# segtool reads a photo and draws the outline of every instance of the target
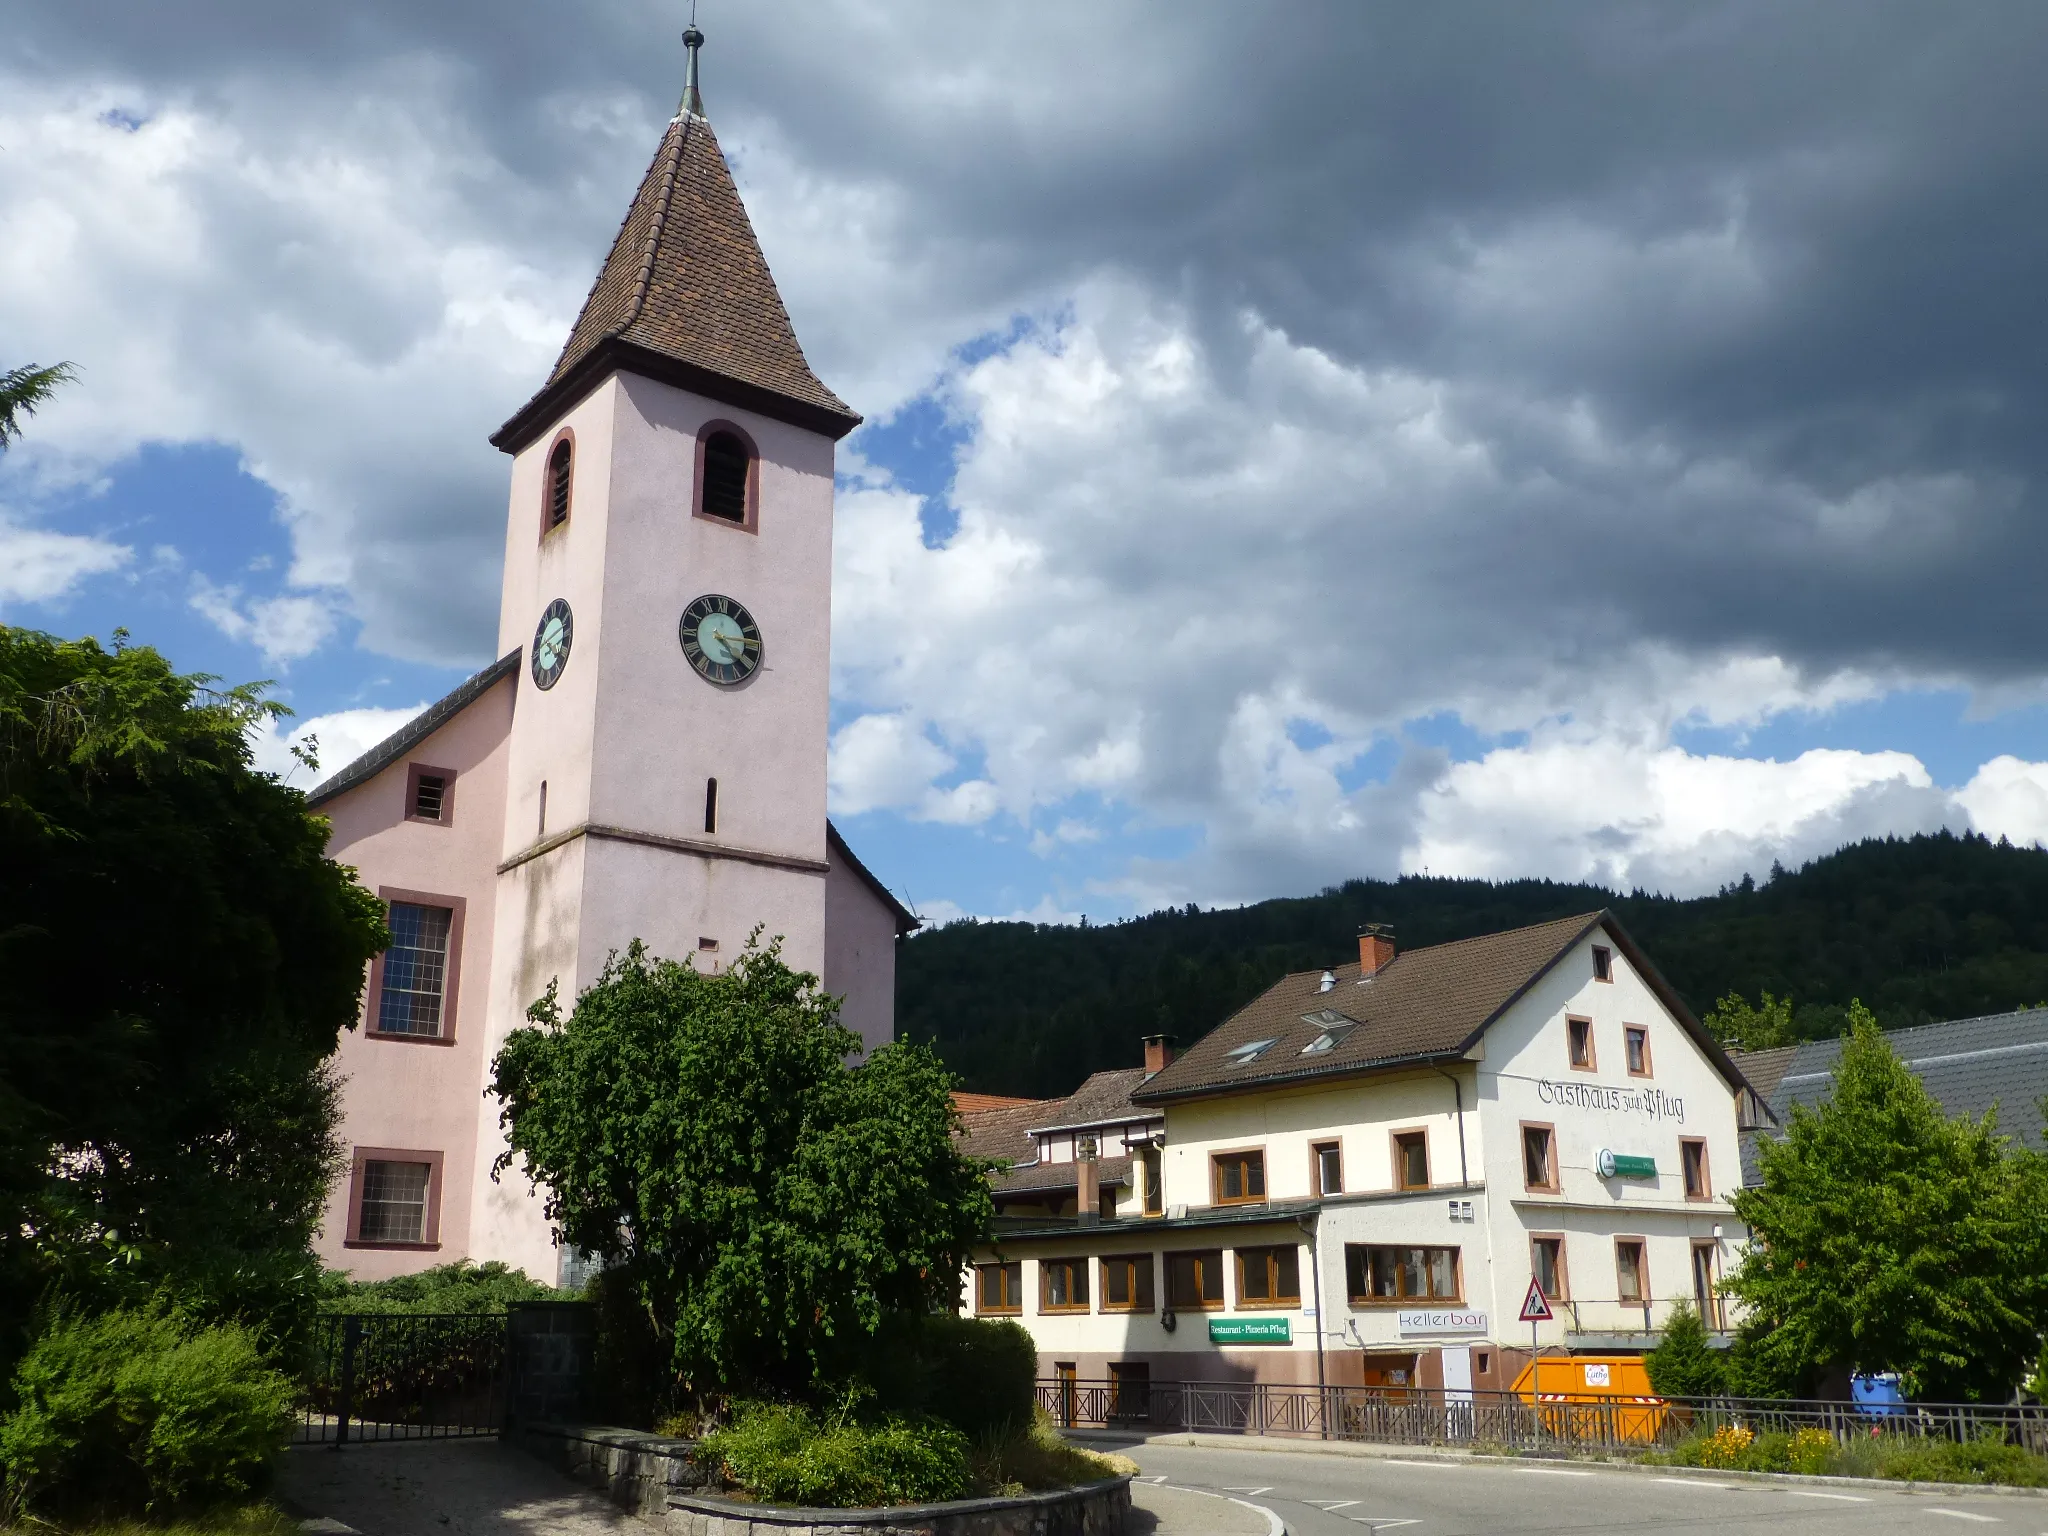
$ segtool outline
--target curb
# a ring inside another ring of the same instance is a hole
[[[1440,1447],[1191,1432],[1140,1434],[1101,1430],[1073,1429],[1062,1431],[1068,1438],[1196,1448],[1249,1450],[1371,1459],[1506,1466],[1518,1463],[1567,1462],[1577,1466],[1639,1476],[1672,1476],[1712,1481],[1739,1481],[1764,1486],[1798,1485],[1823,1489],[1866,1489],[1907,1494],[1954,1495],[1986,1495],[2038,1499],[2048,1498],[2048,1488],[1991,1483],[1953,1483],[1728,1470],[1551,1455],[1503,1456]]]

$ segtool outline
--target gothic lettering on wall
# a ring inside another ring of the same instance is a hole
[[[1656,1088],[1611,1086],[1580,1082],[1560,1082],[1538,1079],[1536,1085],[1541,1103],[1585,1110],[1634,1114],[1653,1121],[1671,1120],[1683,1124],[1685,1120],[1684,1099]]]

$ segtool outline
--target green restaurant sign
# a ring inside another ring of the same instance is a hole
[[[1290,1320],[1285,1317],[1211,1318],[1207,1321],[1211,1343],[1258,1344],[1286,1344],[1291,1342]]]
[[[1601,1176],[1608,1178],[1654,1178],[1658,1175],[1654,1157],[1620,1154],[1602,1148],[1596,1155],[1596,1167]]]

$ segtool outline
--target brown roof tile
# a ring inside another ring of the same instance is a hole
[[[954,1090],[951,1095],[954,1106],[962,1115],[998,1109],[1016,1108],[1059,1101],[979,1093],[962,1090]]]
[[[1602,920],[1603,914],[1590,913],[1511,931],[1403,952],[1363,984],[1356,961],[1333,968],[1336,984],[1329,992],[1320,991],[1321,970],[1290,974],[1206,1036],[1144,1086],[1135,1096],[1142,1103],[1245,1085],[1337,1074],[1413,1058],[1455,1054],[1569,947]],[[1302,1052],[1325,1031],[1303,1016],[1331,1009],[1354,1023],[1334,1046],[1313,1056]],[[1249,1064],[1237,1065],[1226,1058],[1231,1049],[1270,1037],[1275,1043]]]
[[[961,1149],[966,1155],[979,1158],[999,1158],[1015,1163],[1029,1162],[1036,1158],[1036,1147],[1028,1132],[1047,1106],[1042,1101],[1027,1101],[1019,1106],[962,1113]]]
[[[1112,1123],[1125,1118],[1157,1118],[1158,1110],[1133,1104],[1131,1096],[1146,1080],[1147,1072],[1143,1067],[1100,1071],[1093,1074],[1067,1099],[1046,1101],[1040,1106],[1041,1116],[1031,1122],[1033,1129],[1063,1128]]]
[[[597,382],[586,365],[663,359],[687,371],[695,388],[717,394],[719,380],[735,383],[734,402],[843,434],[861,419],[816,377],[802,351],[709,121],[687,113],[671,121],[546,385],[492,440],[513,451],[536,431],[528,419],[578,385]]]
[[[1059,1161],[1019,1168],[992,1181],[992,1187],[998,1196],[1048,1190],[1074,1190],[1078,1188],[1079,1166],[1075,1161]],[[1098,1184],[1106,1186],[1122,1183],[1129,1175],[1131,1159],[1127,1156],[1099,1160],[1097,1164]]]
[[[1799,1048],[1794,1045],[1755,1051],[1731,1051],[1729,1055],[1759,1098],[1768,1102],[1777,1090]]]

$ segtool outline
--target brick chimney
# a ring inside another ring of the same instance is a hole
[[[1156,1073],[1165,1069],[1175,1058],[1175,1036],[1164,1034],[1156,1034],[1143,1037],[1144,1057],[1144,1067],[1147,1073]]]
[[[1076,1176],[1077,1218],[1083,1224],[1091,1224],[1099,1220],[1100,1183],[1098,1173],[1098,1142],[1093,1135],[1079,1137],[1076,1147],[1077,1172]]]
[[[1396,952],[1392,924],[1372,923],[1363,926],[1359,931],[1360,979],[1370,978],[1392,961]]]

